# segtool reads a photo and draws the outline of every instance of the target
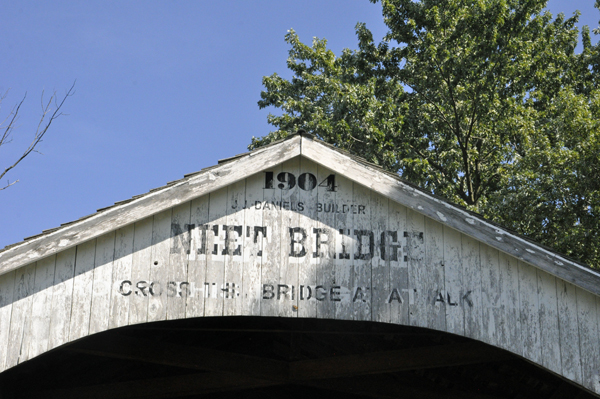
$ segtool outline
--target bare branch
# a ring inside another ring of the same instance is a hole
[[[49,129],[53,121],[62,115],[61,109],[67,98],[74,94],[75,81],[59,103],[57,99],[55,91],[47,103],[44,103],[43,92],[41,98],[42,114],[39,121],[33,140],[18,159],[11,165],[6,168],[0,174],[1,180],[8,172],[14,168],[33,151],[38,152],[35,148],[42,140],[44,136]],[[10,121],[4,130],[0,139],[0,146],[10,142],[11,133],[15,127],[16,122],[20,108],[26,98],[26,94],[21,101],[14,107],[9,116]],[[0,191],[6,189],[19,181],[17,180],[0,189]],[[54,111],[52,108],[53,102],[55,106]],[[2,99],[6,96],[4,95]]]
[[[20,181],[18,180],[13,181],[15,182],[10,183],[10,181],[7,181],[7,185],[3,187],[0,188],[0,192],[1,191],[17,183],[18,182]]]

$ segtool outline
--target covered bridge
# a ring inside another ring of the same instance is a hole
[[[8,247],[0,252],[0,398],[224,398],[246,396],[307,398],[313,395],[342,395],[346,398],[586,398],[600,395],[599,273],[494,224],[473,213],[427,193],[372,165],[302,133],[276,143],[223,161],[219,164]]]

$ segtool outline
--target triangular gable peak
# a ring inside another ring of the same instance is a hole
[[[275,144],[244,154],[224,160],[222,164],[209,168],[163,187],[106,209],[60,228],[55,229],[0,251],[0,275],[19,267],[99,236],[218,189],[262,171],[300,155],[315,162],[415,211],[429,217],[517,258],[600,296],[600,274],[593,270],[488,221],[480,216],[408,184],[397,177],[357,157],[347,154],[305,134],[298,134]]]
[[[600,359],[597,312],[600,276],[594,271],[497,226],[472,213],[403,182],[398,177],[305,135],[296,135],[278,143],[229,159],[218,165],[9,248],[0,253],[0,371],[63,344],[97,332],[137,323],[206,316],[243,315],[365,320],[431,328],[473,338],[510,351],[598,393],[600,389]]]

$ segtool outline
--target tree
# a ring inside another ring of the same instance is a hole
[[[42,113],[32,140],[28,147],[14,160],[4,167],[4,171],[0,169],[0,181],[13,169],[22,161],[33,152],[37,152],[36,148],[42,140],[49,129],[53,121],[62,115],[61,109],[67,98],[74,94],[74,90],[75,82],[59,102],[56,92],[53,93],[46,103],[44,99],[44,94],[42,93],[41,101]],[[1,136],[0,137],[0,147],[10,144],[12,141],[14,131],[19,116],[19,112],[26,98],[26,93],[21,101],[16,104],[11,110],[5,120],[5,124],[0,125]],[[20,181],[17,179],[12,182],[7,181],[6,185],[0,185],[0,191],[5,189]],[[0,99],[0,103],[5,100],[8,90]]]
[[[312,46],[302,44],[293,30],[285,38],[291,47],[288,65],[295,75],[289,82],[276,74],[263,78],[264,89],[259,107],[276,107],[284,111],[280,116],[270,115],[267,120],[278,129],[261,138],[253,138],[250,148],[258,147],[302,128],[328,142],[355,153],[434,193],[475,211],[585,262],[600,265],[598,225],[588,221],[598,219],[598,190],[592,170],[598,166],[597,95],[598,48],[589,44],[589,32],[583,31],[584,53],[575,55],[579,32],[575,26],[578,14],[568,19],[545,12],[546,0],[382,0],[383,16],[389,32],[381,43],[375,44],[369,30],[362,24],[357,24],[358,50],[344,50],[339,58],[326,48],[326,40],[314,39]],[[562,192],[549,190],[558,182],[566,187]],[[596,248],[590,251],[588,244],[593,242]]]

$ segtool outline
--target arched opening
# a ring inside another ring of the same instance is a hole
[[[62,346],[10,369],[0,375],[1,399],[35,398],[219,398],[264,397],[306,398],[326,396],[342,396],[346,398],[527,398],[568,399],[596,397],[587,391],[510,353],[470,339],[439,331],[381,323],[314,319],[251,317],[209,317],[140,324],[99,333]]]

